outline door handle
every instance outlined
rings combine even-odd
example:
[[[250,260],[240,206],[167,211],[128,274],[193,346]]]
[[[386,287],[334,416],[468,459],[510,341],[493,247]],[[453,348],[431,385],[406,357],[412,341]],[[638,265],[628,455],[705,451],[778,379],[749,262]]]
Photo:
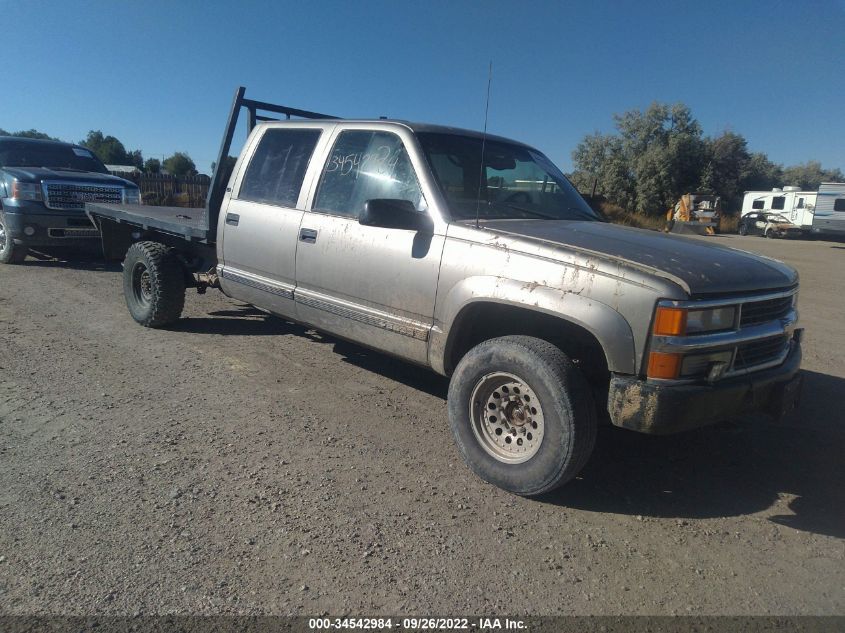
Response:
[[[226,225],[237,226],[239,222],[239,214],[231,213],[226,213]]]
[[[315,243],[317,238],[317,231],[312,229],[301,228],[299,237],[300,241],[307,243]]]

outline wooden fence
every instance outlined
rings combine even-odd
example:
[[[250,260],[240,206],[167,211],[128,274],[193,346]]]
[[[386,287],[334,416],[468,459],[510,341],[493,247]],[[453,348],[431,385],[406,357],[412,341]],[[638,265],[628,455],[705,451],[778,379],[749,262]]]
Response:
[[[111,172],[115,175],[130,180],[139,186],[144,204],[155,206],[173,206],[193,208],[201,207],[205,205],[211,178],[204,175],[178,178],[167,174],[155,174],[137,173],[131,174]]]

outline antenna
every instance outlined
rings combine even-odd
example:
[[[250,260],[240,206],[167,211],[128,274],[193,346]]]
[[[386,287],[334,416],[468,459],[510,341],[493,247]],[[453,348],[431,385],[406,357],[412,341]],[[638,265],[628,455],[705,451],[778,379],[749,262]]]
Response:
[[[488,120],[489,107],[492,78],[492,60],[489,61],[487,92],[485,110],[484,128],[482,138],[482,143],[480,167],[476,212],[476,229],[479,229],[480,210],[482,182],[484,175],[484,160]]]

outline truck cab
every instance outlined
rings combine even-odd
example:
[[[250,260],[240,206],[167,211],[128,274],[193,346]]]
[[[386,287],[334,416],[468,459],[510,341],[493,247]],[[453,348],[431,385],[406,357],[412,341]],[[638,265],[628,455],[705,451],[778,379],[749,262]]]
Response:
[[[0,263],[17,263],[22,262],[30,248],[97,244],[99,233],[84,213],[85,202],[140,203],[138,187],[132,182],[110,175],[101,161],[88,148],[56,141],[11,137],[0,137]]]

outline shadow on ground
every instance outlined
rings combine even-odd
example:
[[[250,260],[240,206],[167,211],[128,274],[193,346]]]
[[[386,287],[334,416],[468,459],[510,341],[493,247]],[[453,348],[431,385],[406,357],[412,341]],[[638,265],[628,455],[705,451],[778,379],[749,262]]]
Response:
[[[768,520],[790,528],[843,538],[845,534],[845,426],[841,409],[837,404],[841,393],[845,392],[845,379],[806,370],[801,408],[788,420],[776,424],[762,417],[737,420],[735,424],[709,427],[673,436],[651,437],[614,428],[602,428],[594,455],[587,467],[575,481],[542,499],[546,502],[593,511],[656,517],[691,518],[711,518],[742,515],[768,510],[783,493],[793,498]]]
[[[171,331],[200,334],[209,334],[227,336],[261,336],[295,334],[305,334],[304,329],[296,325],[270,315],[249,305],[243,305],[229,309],[212,312],[206,317],[184,318],[165,328]]]
[[[845,379],[806,370],[801,409],[788,420],[775,423],[761,416],[750,417],[673,436],[648,436],[611,427],[602,427],[592,459],[578,478],[563,488],[542,498],[542,502],[597,512],[690,519],[745,515],[767,510],[784,494],[792,498],[767,520],[795,529],[845,538],[845,417],[837,403],[845,388]],[[332,346],[342,360],[446,401],[448,380],[428,370],[269,315],[248,305],[210,313],[208,318],[183,319],[171,328],[175,331],[228,335],[298,335]]]
[[[105,261],[101,253],[96,250],[84,250],[56,248],[56,249],[34,251],[30,250],[29,254],[22,266],[50,268],[57,267],[79,270],[118,272],[122,270],[121,262],[113,261]]]

